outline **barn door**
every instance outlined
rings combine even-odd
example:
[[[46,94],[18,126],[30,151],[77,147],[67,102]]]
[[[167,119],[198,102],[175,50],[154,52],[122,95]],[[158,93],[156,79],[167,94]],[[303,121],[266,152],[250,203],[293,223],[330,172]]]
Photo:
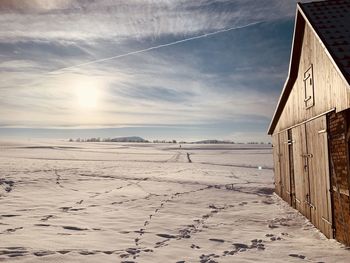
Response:
[[[280,152],[280,166],[281,188],[281,197],[287,202],[291,205],[292,205],[291,198],[291,186],[290,167],[290,163],[289,148],[291,143],[288,137],[288,131],[284,131],[279,134]]]
[[[275,179],[275,190],[278,195],[281,196],[281,186],[280,167],[280,153],[279,136],[278,134],[274,134],[272,137],[273,149],[274,169]]]
[[[310,195],[309,182],[308,156],[306,140],[306,127],[304,123],[292,129],[293,147],[293,152],[294,174],[295,196],[295,203],[296,209],[300,211],[304,215],[308,218],[310,218],[310,207],[308,204],[308,199]]]
[[[307,123],[306,122],[307,151],[308,149],[309,187],[310,191],[307,199],[307,203],[310,207],[311,215],[310,219],[313,224],[324,233],[327,237],[332,238],[332,217],[331,212],[329,172],[328,161],[327,127],[326,116],[323,116]]]

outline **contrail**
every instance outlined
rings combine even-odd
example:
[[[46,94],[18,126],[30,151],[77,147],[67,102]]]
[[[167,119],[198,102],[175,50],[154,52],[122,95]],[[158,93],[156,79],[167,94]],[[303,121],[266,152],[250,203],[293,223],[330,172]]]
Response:
[[[260,22],[256,22],[250,23],[246,25],[236,27],[232,27],[200,35],[176,41],[147,48],[134,51],[110,57],[94,60],[87,62],[71,66],[48,72],[48,74],[55,74],[72,69],[77,68],[84,66],[103,62],[116,59],[125,57],[131,55],[133,55],[161,48],[171,46],[190,41],[203,38],[222,33],[238,29],[240,29],[244,28],[264,22],[265,21],[258,21]]]

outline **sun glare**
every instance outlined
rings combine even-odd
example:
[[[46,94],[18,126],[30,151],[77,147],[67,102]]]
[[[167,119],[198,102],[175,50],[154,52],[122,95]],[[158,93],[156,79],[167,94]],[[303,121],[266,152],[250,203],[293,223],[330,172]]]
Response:
[[[97,83],[91,82],[87,82],[83,81],[85,82],[77,83],[76,90],[76,95],[78,104],[80,108],[85,109],[94,109],[98,106],[99,92],[99,87]]]
[[[80,107],[85,108],[95,108],[97,105],[97,92],[96,88],[86,87],[88,88],[82,89],[81,89],[78,95],[78,102]]]

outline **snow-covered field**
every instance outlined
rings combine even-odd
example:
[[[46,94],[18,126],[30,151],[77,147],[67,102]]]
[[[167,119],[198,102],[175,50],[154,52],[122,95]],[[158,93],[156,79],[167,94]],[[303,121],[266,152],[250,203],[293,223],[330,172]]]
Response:
[[[28,141],[24,142],[0,142],[0,261],[9,262],[251,262],[350,262],[350,251],[333,240],[328,240],[300,215],[273,194],[273,178],[271,148],[267,145],[191,145],[153,144],[101,143],[71,143],[60,141]]]

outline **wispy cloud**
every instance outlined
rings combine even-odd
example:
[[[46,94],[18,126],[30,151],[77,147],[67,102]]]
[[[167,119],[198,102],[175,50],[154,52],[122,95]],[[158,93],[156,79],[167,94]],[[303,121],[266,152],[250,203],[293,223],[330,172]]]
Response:
[[[199,0],[177,1],[126,0],[120,1],[103,0],[97,1],[61,0],[45,1],[11,0],[2,0],[0,6],[0,22],[2,26],[0,33],[0,40],[15,41],[20,39],[83,40],[91,40],[106,38],[112,38],[118,41],[122,41],[126,38],[158,37],[168,33],[181,36],[195,34],[199,32],[219,30],[228,26],[240,26],[257,21],[277,19],[293,15],[296,1],[292,0],[281,1],[277,0],[263,0],[259,1],[247,0],[233,0],[215,1]]]
[[[199,39],[208,37],[213,36],[217,34],[228,32],[234,30],[240,29],[254,25],[255,25],[264,21],[259,21],[261,22],[256,22],[248,24],[243,26],[233,27],[227,28],[204,34],[196,36],[178,40],[168,43],[158,45],[138,50],[133,51],[126,53],[113,56],[90,61],[75,65],[63,68],[53,71],[49,72],[49,74],[54,74],[58,73],[72,69],[93,64],[100,63],[107,61],[126,57],[128,56],[137,54],[147,52],[158,49],[172,46]]]
[[[200,126],[206,129],[210,126],[219,133],[220,128],[228,136],[238,129],[255,129],[261,132],[267,125],[286,73],[296,1],[264,0],[259,1],[247,0],[157,0],[117,0],[85,1],[77,0],[33,1],[5,0],[0,2],[0,88],[2,95],[0,99],[0,126],[23,127],[100,127],[176,125],[183,127]],[[97,107],[93,109],[84,109],[78,106],[79,95],[85,89],[98,89]]]

